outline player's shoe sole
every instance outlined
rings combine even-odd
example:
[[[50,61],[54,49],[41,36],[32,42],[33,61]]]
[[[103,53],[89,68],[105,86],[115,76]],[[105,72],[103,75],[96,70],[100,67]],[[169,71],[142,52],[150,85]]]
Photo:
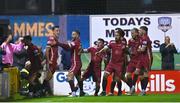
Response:
[[[110,93],[105,96],[114,96],[114,94],[112,93]]]
[[[76,92],[72,92],[71,95],[67,96],[70,97],[77,97]]]
[[[77,95],[70,95],[67,97],[77,97]]]

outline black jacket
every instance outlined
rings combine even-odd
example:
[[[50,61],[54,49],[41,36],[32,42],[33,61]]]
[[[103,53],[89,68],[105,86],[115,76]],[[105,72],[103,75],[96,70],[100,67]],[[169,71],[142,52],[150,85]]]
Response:
[[[167,45],[164,43],[160,45],[160,51],[162,58],[162,60],[160,61],[164,62],[173,63],[174,61],[174,53],[177,53],[177,51],[174,45],[173,46],[171,45],[166,48]]]

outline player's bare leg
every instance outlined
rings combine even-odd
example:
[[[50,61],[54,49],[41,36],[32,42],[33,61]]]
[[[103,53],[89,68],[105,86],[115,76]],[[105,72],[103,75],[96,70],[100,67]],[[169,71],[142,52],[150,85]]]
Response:
[[[29,81],[30,85],[29,88],[29,92],[32,92],[33,93],[35,88],[34,88],[36,84],[35,84],[34,80],[35,82],[36,77],[36,73],[32,73],[30,77],[29,76]]]
[[[116,83],[116,82],[113,78],[113,81],[111,82],[111,86],[110,93],[111,91],[110,95],[114,95],[114,90]]]
[[[108,95],[109,96],[113,96],[114,94],[114,90],[116,83],[114,74],[111,75],[113,75],[113,79],[111,83],[110,92]]]
[[[131,72],[127,72],[126,75],[126,82],[130,89],[130,91],[126,94],[128,95],[132,95],[133,94],[131,90],[132,90],[133,87],[134,89],[133,84],[132,73]]]
[[[73,78],[74,80],[74,73],[73,72],[69,72],[67,76],[68,81],[72,92],[71,94],[72,98],[74,96],[76,96],[76,87],[75,89]]]
[[[107,78],[110,74],[109,73],[105,71],[104,74],[102,84],[102,88],[103,90],[100,95],[103,96],[107,95],[106,94],[106,90],[107,82]]]
[[[54,94],[52,93],[49,81],[52,79],[53,75],[53,74],[49,69],[46,75],[46,78],[44,79],[43,84],[45,91],[47,91],[49,95],[50,95]]]
[[[130,93],[131,95],[135,93],[135,86],[138,79],[138,77],[140,73],[140,69],[136,69],[134,73],[134,77],[132,79],[132,85],[130,89]]]
[[[100,82],[96,82],[96,87],[95,91],[94,96],[98,96],[98,93],[100,89]]]
[[[29,80],[30,84],[35,85],[35,82],[34,81],[36,77],[36,73],[32,73],[32,74],[29,78]]]
[[[136,69],[134,73],[134,77],[132,83],[132,84],[135,88],[135,85],[138,79],[138,77],[140,73],[140,69]]]
[[[80,90],[80,92],[79,96],[84,96],[85,94],[83,91],[83,80],[82,80],[80,75],[79,75],[75,77],[77,78],[75,79],[77,79]],[[76,87],[75,90],[76,92]]]
[[[144,71],[144,73],[142,77],[141,78],[141,90],[142,88],[140,95],[142,96],[146,94],[146,89],[148,82],[148,78],[149,80],[148,75],[148,71]]]
[[[126,74],[126,79],[127,83],[131,90],[132,86],[132,73],[128,72]]]
[[[121,79],[121,75],[119,76],[115,76],[115,81],[117,82],[118,90],[118,94],[116,95],[121,96],[122,94],[122,89],[121,91],[122,85],[122,83],[120,77]]]

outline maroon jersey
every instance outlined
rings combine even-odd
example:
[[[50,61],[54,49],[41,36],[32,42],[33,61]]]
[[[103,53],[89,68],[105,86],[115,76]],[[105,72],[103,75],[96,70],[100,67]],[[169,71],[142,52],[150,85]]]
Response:
[[[125,38],[123,36],[121,39],[121,43],[126,46],[127,44],[127,42]]]
[[[151,46],[152,42],[147,35],[142,35],[144,36],[140,37],[140,47],[146,46],[146,50],[142,52],[141,53],[142,56],[148,56],[150,52],[151,54],[152,50],[152,47]]]
[[[103,56],[99,54],[100,55],[97,55],[95,54],[103,48],[99,48],[96,46],[92,47],[91,47],[87,49],[88,51],[89,53],[90,51],[91,57],[91,61],[95,63],[101,63],[102,59]]]
[[[128,46],[130,55],[130,61],[127,66],[126,72],[128,72],[133,73],[135,70],[137,66],[137,63],[138,65],[140,58],[139,60],[140,54],[138,51],[138,50],[140,43],[139,38],[133,39],[134,38],[130,39],[128,42]]]
[[[76,39],[76,40],[70,42],[69,44],[71,51],[71,60],[72,64],[74,62],[81,62],[81,49],[82,51],[80,39]]]
[[[63,43],[60,43],[59,41],[58,45],[65,49],[72,51],[71,52],[71,67],[69,71],[69,72],[73,72],[75,76],[76,75],[81,75],[81,69],[82,65],[81,60],[81,51],[82,51],[80,39],[76,39],[72,41],[67,44]]]
[[[113,40],[111,41],[110,42],[108,46],[111,50],[111,58],[110,62],[115,63],[120,63],[124,62],[125,56],[124,57],[125,53],[125,50],[126,46],[124,42],[123,44],[120,40],[120,42],[117,42]]]
[[[123,37],[121,37],[121,43],[126,46],[127,46],[127,42],[125,38]],[[124,54],[124,66],[126,66],[127,60],[127,56],[125,52]]]
[[[82,77],[86,79],[90,77],[91,75],[93,77],[93,81],[95,82],[99,82],[98,83],[100,86],[101,76],[101,64],[103,56],[104,55],[98,54],[99,55],[95,54],[103,48],[99,48],[96,46],[93,47],[91,47],[87,49],[88,53],[89,51],[91,55],[91,61],[88,66],[86,70],[82,76]]]
[[[141,47],[146,46],[146,50],[143,52],[142,51],[143,54],[147,54],[147,53],[149,50],[152,51],[152,47],[151,46],[152,42],[147,35],[143,35],[145,36],[140,37],[140,45]]]
[[[27,53],[28,59],[29,59],[31,63],[31,67],[30,71],[33,72],[35,72],[41,69],[42,69],[41,62],[40,54],[39,51],[38,47],[32,44],[28,46]]]
[[[139,56],[140,60],[137,64],[137,68],[141,69],[144,68],[148,70],[151,68],[152,60],[152,50],[151,43],[152,43],[148,36],[146,35],[142,35],[144,36],[140,37],[140,47],[146,47],[145,51],[141,52],[140,53],[140,58]]]
[[[131,60],[133,60],[137,61],[139,55],[138,50],[140,43],[140,42],[139,38],[135,39],[131,39],[133,38],[129,39],[128,44],[129,51]]]
[[[55,65],[57,65],[58,53],[58,46],[57,45],[58,41],[56,37],[52,36],[50,36],[49,38],[48,36],[47,47],[50,47],[49,60]]]

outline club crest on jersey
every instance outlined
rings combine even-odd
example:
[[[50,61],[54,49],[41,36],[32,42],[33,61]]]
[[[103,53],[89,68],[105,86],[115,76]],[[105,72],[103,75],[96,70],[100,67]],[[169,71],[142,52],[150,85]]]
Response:
[[[143,44],[146,45],[147,45],[147,41],[143,41]]]
[[[172,25],[172,18],[170,17],[159,17],[158,20],[158,29],[163,30],[161,31],[166,32],[172,28],[171,23]]]

